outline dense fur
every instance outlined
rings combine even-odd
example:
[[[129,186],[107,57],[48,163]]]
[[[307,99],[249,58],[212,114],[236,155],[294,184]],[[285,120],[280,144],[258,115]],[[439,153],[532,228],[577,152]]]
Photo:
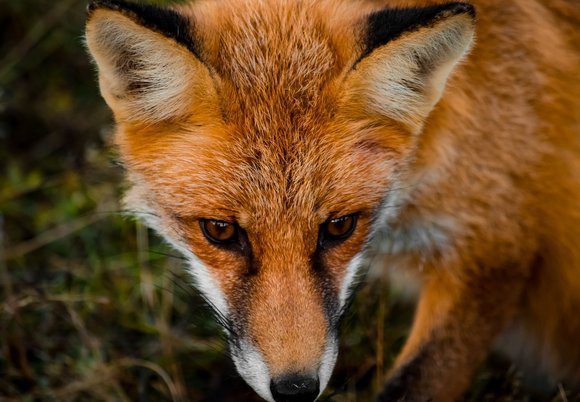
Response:
[[[501,333],[502,346],[516,359],[529,358],[547,380],[580,387],[580,320],[577,313],[580,308],[580,90],[578,54],[580,7],[571,0],[558,0],[543,4],[536,0],[474,0],[473,7],[464,3],[335,1],[223,0],[193,2],[165,12],[179,30],[160,22],[156,9],[113,1],[94,2],[87,27],[87,44],[99,68],[101,90],[118,123],[116,140],[133,185],[126,203],[190,260],[192,276],[230,335],[233,359],[241,375],[267,400],[273,400],[270,383],[295,372],[318,379],[322,393],[336,359],[337,327],[356,277],[375,243],[384,254],[386,270],[404,269],[421,290],[413,330],[388,379],[379,400],[452,401],[460,396],[472,374]],[[214,219],[239,224],[245,252],[209,243],[200,230],[199,219]],[[322,248],[319,230],[328,219],[357,213],[357,228],[348,240]]]

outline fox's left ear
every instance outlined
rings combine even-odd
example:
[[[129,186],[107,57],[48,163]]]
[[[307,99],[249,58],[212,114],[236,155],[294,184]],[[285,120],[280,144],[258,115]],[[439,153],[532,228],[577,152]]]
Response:
[[[91,0],[88,10],[89,14],[86,29],[86,44],[98,68],[101,93],[113,111],[117,122],[132,122],[151,123],[182,118],[187,115],[203,116],[220,114],[214,83],[208,68],[201,60],[192,33],[193,29],[189,20],[174,10],[118,0]]]
[[[421,8],[387,9],[370,14],[364,22],[364,34],[363,53],[347,77],[344,107],[350,111],[350,115],[371,114],[388,117],[400,122],[412,132],[417,132],[421,130],[426,119],[442,95],[447,79],[455,66],[469,50],[473,42],[475,27],[475,8],[469,4],[455,2]]]

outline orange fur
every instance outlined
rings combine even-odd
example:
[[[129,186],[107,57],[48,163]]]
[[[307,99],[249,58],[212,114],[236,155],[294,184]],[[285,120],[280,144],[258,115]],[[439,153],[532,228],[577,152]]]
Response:
[[[362,58],[366,17],[372,12],[393,5],[426,5],[434,2],[221,0],[194,2],[173,8],[188,19],[200,50],[196,56],[159,33],[140,26],[131,16],[97,8],[88,20],[87,41],[100,69],[102,90],[118,121],[116,140],[134,186],[126,200],[136,212],[153,213],[149,223],[179,248],[195,255],[210,271],[235,321],[243,322],[244,337],[261,353],[272,379],[290,372],[314,373],[322,363],[333,323],[329,321],[324,298],[339,293],[350,262],[368,242],[376,224],[385,224],[385,263],[412,261],[407,268],[423,287],[412,332],[387,381],[381,400],[452,401],[459,397],[497,336],[503,333],[508,346],[515,335],[526,349],[508,348],[515,359],[534,350],[533,360],[552,379],[580,387],[580,319],[576,318],[580,304],[580,103],[579,8],[573,1],[559,0],[544,4],[536,0],[473,0],[478,12],[475,44],[470,55],[456,66],[443,90],[448,73],[470,45],[473,20],[463,13],[406,34]],[[145,36],[151,49],[164,48],[164,59],[151,62],[152,72],[180,65],[185,73],[170,81],[183,86],[184,105],[170,103],[134,113],[144,99],[126,96],[110,67],[122,58],[98,39],[113,20],[133,35]],[[434,52],[428,47],[434,39],[458,42],[438,71],[424,81],[421,94],[401,93],[401,97],[384,97],[392,88],[375,89],[377,81],[389,79],[395,67],[405,74],[413,71],[411,52]],[[247,234],[252,252],[247,258],[208,243],[199,229],[199,218],[236,222]],[[320,227],[328,218],[360,213],[355,233],[344,242],[320,254],[321,274],[313,267]],[[400,194],[384,222],[375,222],[386,194]]]

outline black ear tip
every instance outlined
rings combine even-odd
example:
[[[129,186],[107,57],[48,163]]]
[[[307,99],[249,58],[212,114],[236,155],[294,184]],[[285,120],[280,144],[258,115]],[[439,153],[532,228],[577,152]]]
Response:
[[[90,16],[97,7],[98,9],[98,4],[97,6],[98,0],[90,0],[87,5],[86,8],[86,14]]]
[[[123,8],[126,8],[127,2],[120,0],[89,0],[87,7],[87,14],[90,16],[95,10],[100,9],[119,10]]]
[[[135,23],[143,27],[157,32],[171,39],[184,46],[198,56],[198,49],[191,36],[192,26],[190,20],[185,16],[169,8],[141,3],[132,1],[118,0],[89,0],[87,9],[89,21],[96,10],[109,10],[117,12],[130,19]]]
[[[460,2],[455,2],[457,3],[450,3],[449,5],[449,9],[448,9],[453,15],[466,14],[470,15],[471,17],[475,19],[476,17],[476,9],[472,4]]]
[[[398,38],[405,33],[414,31],[422,28],[427,27],[447,18],[460,15],[469,15],[474,22],[476,15],[476,10],[474,6],[467,2],[450,2],[440,4],[422,7],[394,8],[388,8],[369,14],[367,22],[365,43],[366,48],[361,57],[364,57],[374,49]]]

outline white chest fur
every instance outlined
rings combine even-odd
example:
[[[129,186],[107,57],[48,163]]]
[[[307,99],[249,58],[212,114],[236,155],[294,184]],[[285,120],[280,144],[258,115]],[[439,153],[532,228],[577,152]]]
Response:
[[[379,256],[369,272],[370,277],[382,277],[387,276],[395,292],[405,298],[416,298],[421,288],[421,274],[425,266],[436,256],[440,258],[446,254],[451,246],[451,239],[457,226],[453,218],[447,215],[432,215],[427,217],[415,218],[403,223],[389,224],[378,232],[376,245]]]

